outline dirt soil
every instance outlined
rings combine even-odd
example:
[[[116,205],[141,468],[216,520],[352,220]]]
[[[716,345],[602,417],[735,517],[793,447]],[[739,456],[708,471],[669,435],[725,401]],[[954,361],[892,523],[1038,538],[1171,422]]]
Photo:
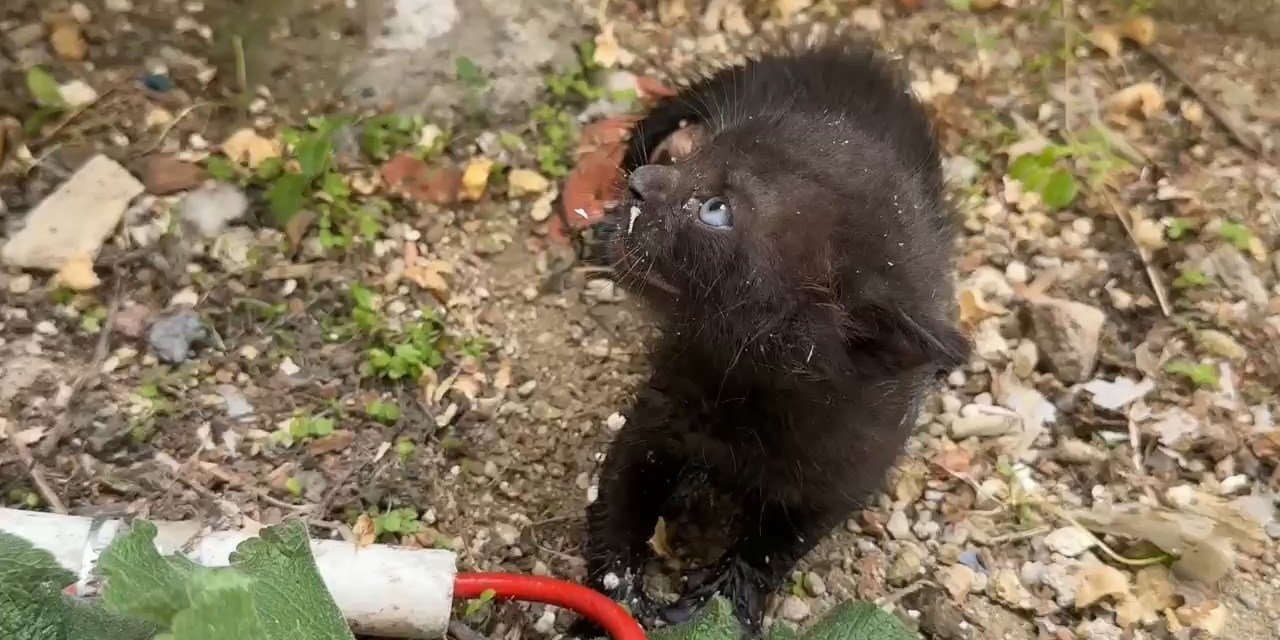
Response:
[[[361,49],[362,17],[342,3],[312,0],[243,11],[275,3],[109,0],[81,3],[18,1],[0,7],[0,242],[13,239],[29,213],[98,152],[118,161],[146,185],[93,260],[96,284],[71,271],[7,265],[0,272],[0,492],[3,506],[105,516],[203,520],[213,527],[257,526],[302,516],[317,536],[456,549],[462,570],[503,570],[582,579],[582,516],[628,395],[645,377],[646,313],[551,234],[564,170],[593,157],[577,151],[584,125],[633,107],[624,94],[557,95],[555,68],[545,102],[530,105],[528,123],[498,131],[473,115],[445,131],[407,116],[371,121],[333,101],[340,63]],[[804,626],[849,597],[879,601],[931,638],[1280,638],[1280,580],[1276,566],[1280,364],[1280,55],[1268,41],[1206,21],[1109,28],[1142,14],[1113,3],[1018,1],[978,12],[981,2],[722,2],[660,0],[654,13],[627,2],[606,3],[587,85],[643,89],[737,59],[789,28],[853,28],[898,55],[938,124],[953,201],[964,225],[958,269],[961,319],[978,348],[933,397],[887,489],[812,553],[771,607],[770,623]],[[357,114],[367,119],[338,128],[320,180],[308,185],[299,210],[279,214],[280,162],[254,160],[304,146],[309,127]],[[487,638],[551,637],[565,629],[569,614],[512,603],[458,619]],[[698,530],[672,522],[652,587],[668,593]],[[160,332],[194,313],[207,334],[166,362]],[[62,105],[34,97],[27,84],[38,66],[61,86]],[[1173,558],[1191,549],[1211,548],[1209,570]],[[486,83],[462,76],[482,108]],[[298,157],[284,171],[307,171]]]

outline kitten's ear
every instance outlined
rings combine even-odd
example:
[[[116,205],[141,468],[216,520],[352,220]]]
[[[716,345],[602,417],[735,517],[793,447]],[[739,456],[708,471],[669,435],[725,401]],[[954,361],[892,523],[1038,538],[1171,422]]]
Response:
[[[851,348],[876,352],[886,360],[904,368],[915,367],[931,364],[942,370],[951,370],[968,362],[971,348],[969,341],[950,323],[942,318],[931,315],[917,315],[898,308],[876,308],[869,318],[864,316],[865,324],[850,343]]]

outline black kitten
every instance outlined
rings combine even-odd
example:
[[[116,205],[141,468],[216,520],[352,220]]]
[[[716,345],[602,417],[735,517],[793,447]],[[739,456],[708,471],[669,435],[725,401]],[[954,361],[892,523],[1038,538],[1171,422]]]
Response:
[[[686,618],[716,592],[730,598],[741,621],[758,632],[765,598],[832,527],[846,519],[880,483],[911,431],[921,401],[939,369],[956,367],[967,359],[968,345],[949,320],[952,222],[944,201],[939,155],[926,115],[876,51],[840,42],[767,56],[703,79],[654,109],[634,130],[626,162],[629,192],[607,216],[607,253],[620,282],[659,310],[664,332],[654,351],[652,376],[627,412],[627,423],[607,452],[597,501],[590,508],[586,551],[592,586],[626,602],[645,620],[659,614],[670,622]],[[696,473],[719,485],[738,502],[734,542],[703,580],[691,580],[680,601],[658,612],[645,598],[639,580],[656,520],[680,481]],[[646,164],[652,151],[679,129],[687,153],[670,165]]]

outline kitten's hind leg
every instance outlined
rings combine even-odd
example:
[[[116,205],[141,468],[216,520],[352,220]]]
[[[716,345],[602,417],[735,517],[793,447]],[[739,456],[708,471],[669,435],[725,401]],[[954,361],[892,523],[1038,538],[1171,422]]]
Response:
[[[766,597],[777,589],[799,561],[844,515],[843,510],[810,506],[790,507],[775,503],[765,503],[763,507],[750,505],[743,510],[743,514],[759,514],[747,524],[726,553],[708,569],[690,574],[685,591],[677,602],[663,609],[662,616],[668,623],[677,623],[688,619],[717,594],[724,596],[732,605],[736,615],[752,635],[759,635]]]

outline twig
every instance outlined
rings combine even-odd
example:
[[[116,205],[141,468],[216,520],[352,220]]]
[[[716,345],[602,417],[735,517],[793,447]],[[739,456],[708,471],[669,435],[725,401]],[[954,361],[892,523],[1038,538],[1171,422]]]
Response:
[[[1258,141],[1254,139],[1236,123],[1228,117],[1224,109],[1203,90],[1184,75],[1164,56],[1153,48],[1141,45],[1140,49],[1146,54],[1163,70],[1187,88],[1190,93],[1201,103],[1209,114],[1228,134],[1233,140],[1257,158],[1265,155]]]
[[[123,277],[116,276],[111,300],[103,323],[100,330],[91,361],[88,366],[73,382],[61,406],[62,412],[61,420],[53,427],[40,444],[38,452],[41,457],[52,455],[62,440],[72,428],[68,408],[74,399],[88,384],[92,380],[98,378],[102,362],[106,359],[113,320],[119,308],[123,286]]]
[[[55,513],[67,515],[68,510],[45,476],[43,466],[33,458],[29,449],[17,439],[11,438],[11,443],[19,458],[26,467],[28,473],[41,496]]]
[[[197,109],[209,106],[215,106],[215,103],[209,102],[197,102],[182,109],[175,116],[164,128],[153,143],[147,148],[141,151],[141,155],[147,155],[159,148],[167,137],[180,122]]]
[[[1128,214],[1121,210],[1115,199],[1105,187],[1102,192],[1113,213],[1122,224],[1136,249],[1157,299],[1163,314],[1166,318],[1171,316],[1172,308],[1167,288],[1159,271],[1155,268],[1150,251],[1139,243],[1130,220]]]
[[[1176,557],[1165,552],[1155,556],[1140,558],[1129,558],[1120,554],[1105,543],[1102,539],[1080,523],[1063,509],[1055,509],[1055,514],[1065,520],[1073,526],[1087,533],[1092,537],[1098,548],[1113,560],[1121,564],[1132,567],[1144,567],[1162,563]]]
[[[77,107],[68,113],[56,124],[47,132],[34,142],[38,144],[48,141],[59,133],[68,125],[78,117],[91,109],[117,89],[119,85],[117,84],[108,88],[91,100]]]
[[[1050,527],[1043,526],[1019,532],[1015,532],[993,537],[989,540],[989,544],[993,545],[1019,541],[1048,533],[1052,530]]]
[[[485,640],[485,637],[462,622],[455,620],[451,620],[448,625],[448,630],[449,634],[458,640]]]

